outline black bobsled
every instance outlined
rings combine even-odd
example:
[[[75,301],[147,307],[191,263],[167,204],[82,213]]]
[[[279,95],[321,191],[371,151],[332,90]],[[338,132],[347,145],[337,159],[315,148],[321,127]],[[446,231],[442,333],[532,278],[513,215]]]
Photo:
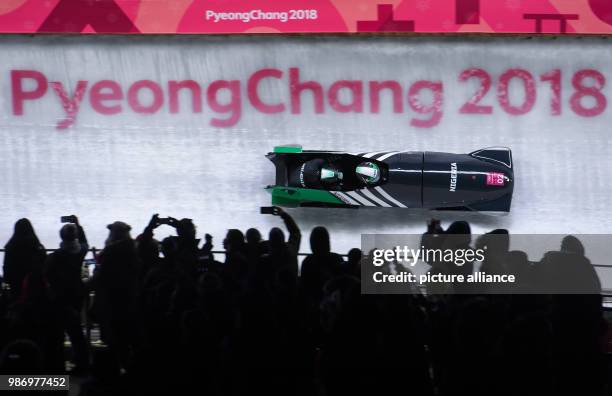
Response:
[[[267,188],[272,194],[273,204],[288,206],[324,206],[425,208],[429,209],[498,212],[509,212],[513,193],[514,179],[511,149],[505,148],[488,148],[465,154],[457,154],[437,152],[414,152],[406,151],[351,153],[328,151],[303,151],[300,146],[280,146],[266,156],[276,165],[276,184]],[[358,168],[372,176],[364,181],[356,172]],[[334,183],[318,182],[327,174]]]

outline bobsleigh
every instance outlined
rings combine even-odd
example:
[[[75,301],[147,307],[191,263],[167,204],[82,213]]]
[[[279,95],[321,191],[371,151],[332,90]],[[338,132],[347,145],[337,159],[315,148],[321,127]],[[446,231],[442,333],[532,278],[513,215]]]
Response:
[[[420,208],[434,210],[450,210],[506,213],[510,211],[514,181],[512,157],[511,150],[503,147],[487,148],[464,154],[433,152],[392,151],[354,153],[330,151],[303,150],[299,145],[276,146],[266,157],[273,162],[276,168],[276,180],[274,185],[269,185],[266,189],[271,193],[273,205],[289,207],[408,208]]]

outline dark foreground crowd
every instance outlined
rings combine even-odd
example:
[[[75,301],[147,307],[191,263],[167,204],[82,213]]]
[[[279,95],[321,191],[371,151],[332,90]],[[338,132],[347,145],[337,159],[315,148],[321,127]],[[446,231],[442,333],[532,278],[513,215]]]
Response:
[[[76,216],[60,229],[61,246],[48,255],[27,218],[19,220],[4,253],[4,291],[0,303],[0,374],[65,374],[67,361],[71,361],[71,376],[80,380],[80,395],[358,395],[609,395],[609,362],[605,352],[606,330],[600,295],[512,294],[361,295],[360,288],[361,251],[353,248],[346,257],[331,252],[328,231],[322,227],[313,228],[310,237],[311,252],[297,269],[301,232],[291,216],[277,207],[273,212],[283,220],[289,235],[279,228],[271,229],[266,241],[257,230],[229,230],[222,244],[226,255],[214,256],[211,236],[199,241],[192,220],[154,217],[140,235],[132,239],[130,226],[122,222],[112,222],[104,248],[97,253],[93,277],[87,278],[83,262],[90,246]],[[588,265],[579,241],[566,239],[556,257],[580,265]],[[435,225],[426,234],[469,234],[469,225],[458,221],[445,230]],[[84,322],[96,323],[103,343],[92,347],[85,336]],[[506,258],[518,253],[506,251],[484,260],[483,267],[502,268]],[[157,241],[153,231],[163,223],[176,228],[176,235]],[[542,263],[528,263],[523,272]]]

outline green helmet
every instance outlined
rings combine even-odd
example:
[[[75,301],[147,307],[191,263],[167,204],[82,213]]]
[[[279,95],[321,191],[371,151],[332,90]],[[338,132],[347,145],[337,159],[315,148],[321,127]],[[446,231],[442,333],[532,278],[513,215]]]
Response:
[[[324,167],[322,168],[321,169],[321,175],[320,177],[322,182],[327,184],[328,183],[336,183],[343,180],[343,176],[342,172],[338,170],[331,167]]]
[[[369,185],[376,184],[381,178],[379,166],[372,162],[367,161],[362,163],[357,166],[355,171],[357,176],[364,184]]]

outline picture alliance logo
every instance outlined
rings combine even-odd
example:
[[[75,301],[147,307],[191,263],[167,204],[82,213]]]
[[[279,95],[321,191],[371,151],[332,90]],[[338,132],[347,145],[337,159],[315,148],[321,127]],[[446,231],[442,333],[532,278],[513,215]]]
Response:
[[[36,104],[54,107],[59,114],[53,114],[54,120],[59,118],[56,129],[67,129],[77,124],[79,115],[86,108],[101,116],[115,116],[127,113],[155,116],[159,114],[205,116],[212,127],[232,127],[240,122],[246,109],[252,112],[273,116],[278,114],[301,115],[344,114],[408,114],[407,124],[419,128],[427,128],[437,125],[442,118],[443,86],[440,81],[417,80],[410,83],[392,80],[342,79],[326,82],[306,78],[307,73],[295,66],[285,70],[270,68],[260,69],[242,78],[230,79],[218,79],[206,82],[189,79],[172,79],[161,81],[142,79],[127,82],[108,79],[93,80],[59,81],[39,70],[10,70],[12,114],[17,117],[38,116]],[[50,109],[45,114],[52,114],[54,110]]]

